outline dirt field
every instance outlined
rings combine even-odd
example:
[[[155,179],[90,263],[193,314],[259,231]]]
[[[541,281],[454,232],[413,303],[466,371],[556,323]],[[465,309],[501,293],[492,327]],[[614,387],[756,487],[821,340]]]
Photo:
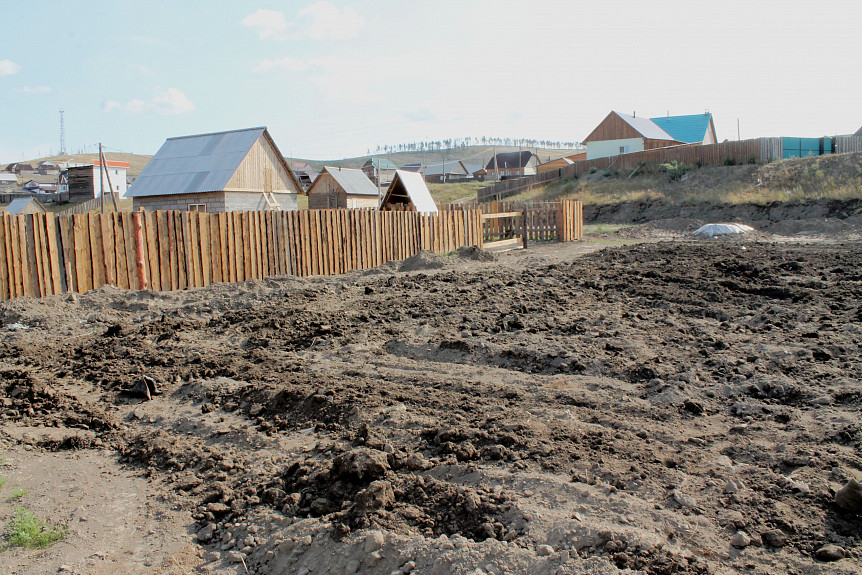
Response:
[[[745,241],[681,241],[693,221],[680,219],[597,234],[588,242],[546,245],[496,256],[469,249],[448,257],[424,254],[370,271],[331,278],[279,278],[170,294],[101,289],[82,296],[16,300],[0,304],[0,381],[3,457],[0,467],[0,521],[5,526],[18,505],[70,528],[66,538],[43,552],[9,547],[0,552],[1,573],[283,573],[548,574],[859,573],[862,569],[862,516],[835,503],[835,492],[852,478],[862,479],[862,246],[857,235],[830,236],[828,225]]]

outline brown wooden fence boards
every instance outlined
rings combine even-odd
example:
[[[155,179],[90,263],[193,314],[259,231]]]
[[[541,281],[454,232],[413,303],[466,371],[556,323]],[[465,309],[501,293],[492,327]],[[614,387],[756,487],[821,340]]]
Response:
[[[307,210],[299,211],[239,212],[212,214],[189,212],[142,212],[138,231],[133,223],[138,214],[128,213],[0,216],[0,300],[29,295],[36,297],[72,291],[81,293],[108,284],[128,289],[141,289],[141,277],[148,288],[167,291],[285,274],[302,276],[345,273],[352,270],[373,268],[391,260],[407,258],[422,249],[445,253],[465,245],[481,245],[483,236],[479,211],[473,210],[427,215],[410,212],[378,212],[371,210]]]

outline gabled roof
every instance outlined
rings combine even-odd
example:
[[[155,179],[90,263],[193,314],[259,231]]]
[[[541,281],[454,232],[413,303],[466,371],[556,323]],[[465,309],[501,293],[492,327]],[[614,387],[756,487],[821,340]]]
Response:
[[[257,141],[263,136],[274,149],[277,157],[298,190],[300,186],[293,172],[289,167],[265,127],[171,138],[167,139],[133,183],[125,196],[134,197],[200,193],[223,190]]]
[[[400,169],[406,171],[414,172],[418,172],[422,173],[425,169],[424,165],[420,163],[412,163],[403,165]]]
[[[424,213],[437,213],[437,208],[423,177],[420,173],[397,170],[393,179],[381,203],[381,207],[398,203],[410,203],[415,207],[417,212]]]
[[[317,184],[322,178],[325,173],[330,175],[345,192],[346,194],[351,195],[378,196],[379,193],[377,188],[364,172],[358,169],[353,169],[333,167],[328,166],[323,168],[319,176],[309,190],[310,195]]]
[[[685,143],[702,143],[705,139],[712,117],[710,113],[690,115],[657,117],[650,120],[671,136],[671,139]]]
[[[363,167],[368,167],[373,166],[380,170],[394,170],[398,169],[396,165],[387,158],[371,158],[366,161]]]
[[[854,135],[855,136],[862,136],[862,127],[860,127],[860,129],[855,132]]]
[[[491,159],[486,166],[487,171],[497,168],[502,169],[507,169],[522,168],[526,166],[534,155],[531,151],[523,151],[519,152],[514,152],[500,153]]]
[[[615,113],[646,139],[663,140],[674,140],[674,138],[649,118],[638,117],[616,112]]]
[[[461,161],[455,160],[453,161],[445,161],[440,163],[430,164],[426,167],[424,174],[425,176],[454,175],[466,176],[468,173]]]
[[[43,213],[47,211],[35,198],[16,198],[8,205],[5,211],[6,214],[13,215],[25,213],[32,213],[36,212]],[[28,207],[32,209],[26,211]]]

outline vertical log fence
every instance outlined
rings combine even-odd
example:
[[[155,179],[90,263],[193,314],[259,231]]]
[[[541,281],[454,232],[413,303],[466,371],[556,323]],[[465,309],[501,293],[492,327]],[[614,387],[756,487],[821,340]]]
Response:
[[[82,293],[108,284],[127,289],[177,290],[279,275],[332,275],[379,266],[389,261],[405,259],[423,250],[444,254],[463,246],[484,246],[483,213],[476,209],[442,211],[436,215],[425,215],[414,212],[385,212],[341,209],[319,210],[210,213],[168,211],[59,215],[54,214],[0,215],[0,300],[24,296],[38,297],[71,292]],[[578,218],[577,209],[560,207],[559,217]],[[561,222],[562,229],[577,229],[578,222]],[[558,238],[578,239],[576,235],[559,232]]]

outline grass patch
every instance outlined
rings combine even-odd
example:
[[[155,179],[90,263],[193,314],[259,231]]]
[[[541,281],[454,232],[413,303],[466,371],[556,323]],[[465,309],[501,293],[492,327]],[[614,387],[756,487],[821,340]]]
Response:
[[[23,497],[29,493],[29,489],[19,488],[12,492],[7,500],[14,500],[19,499]]]
[[[37,549],[45,549],[68,534],[68,526],[52,523],[39,518],[27,509],[19,506],[13,515],[7,531],[7,537],[9,545]]]
[[[462,183],[445,183],[439,184],[431,183],[427,184],[430,192],[434,200],[437,204],[445,204],[454,202],[460,200],[475,200],[478,188],[489,186],[492,182],[464,182]]]
[[[5,478],[0,477],[0,488],[1,490],[3,486],[5,486],[7,479]]]

